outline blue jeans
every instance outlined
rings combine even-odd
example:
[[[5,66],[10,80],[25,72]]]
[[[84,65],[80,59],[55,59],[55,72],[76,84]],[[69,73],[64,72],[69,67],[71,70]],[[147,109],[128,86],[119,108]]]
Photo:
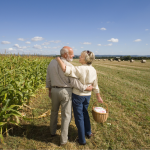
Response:
[[[79,143],[83,143],[82,144],[86,143],[85,136],[86,135],[90,135],[91,133],[91,129],[90,120],[88,112],[88,107],[91,95],[89,96],[80,96],[72,93],[72,102],[74,114],[75,119],[75,123],[78,129],[78,133]]]

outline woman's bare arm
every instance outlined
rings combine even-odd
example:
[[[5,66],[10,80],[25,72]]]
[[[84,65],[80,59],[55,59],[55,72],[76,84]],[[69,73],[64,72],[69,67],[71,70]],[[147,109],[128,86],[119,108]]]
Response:
[[[103,103],[103,101],[99,93],[96,93],[96,96],[99,103]]]
[[[56,57],[56,59],[60,66],[63,72],[67,71],[66,70],[66,66],[60,58],[61,57]]]

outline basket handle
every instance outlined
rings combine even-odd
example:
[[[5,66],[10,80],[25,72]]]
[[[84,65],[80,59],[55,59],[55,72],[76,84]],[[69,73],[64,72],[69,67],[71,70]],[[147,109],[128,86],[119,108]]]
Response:
[[[108,105],[104,102],[100,104],[104,104],[106,107],[106,112],[108,112]],[[99,102],[95,102],[93,105],[93,107],[94,107],[95,104]],[[94,108],[93,108],[93,109],[94,109]]]

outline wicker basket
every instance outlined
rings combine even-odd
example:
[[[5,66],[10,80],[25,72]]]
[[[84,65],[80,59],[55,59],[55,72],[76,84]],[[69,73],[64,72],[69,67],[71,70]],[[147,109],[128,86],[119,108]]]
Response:
[[[95,106],[94,105],[99,102],[95,102],[93,105],[92,110],[92,114],[95,121],[99,123],[103,123],[107,120],[108,116],[108,108],[107,104],[103,102],[102,105],[103,103],[106,107],[106,113],[99,113],[94,110]]]

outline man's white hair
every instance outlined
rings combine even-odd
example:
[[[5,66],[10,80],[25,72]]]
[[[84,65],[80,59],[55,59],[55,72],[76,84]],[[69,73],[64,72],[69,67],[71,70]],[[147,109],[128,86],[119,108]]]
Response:
[[[61,56],[62,55],[66,53],[68,54],[68,49],[63,47],[60,51]]]

